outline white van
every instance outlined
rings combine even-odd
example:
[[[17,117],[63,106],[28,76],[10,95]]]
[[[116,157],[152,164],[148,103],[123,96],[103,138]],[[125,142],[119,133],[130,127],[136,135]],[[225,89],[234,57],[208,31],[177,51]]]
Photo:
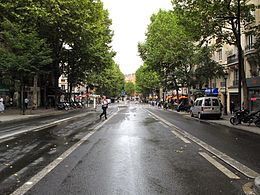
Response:
[[[208,116],[212,116],[218,119],[220,119],[221,115],[222,115],[221,104],[218,99],[217,97],[201,97],[196,99],[193,106],[191,107],[190,111],[191,117],[196,116],[201,119],[202,118]]]

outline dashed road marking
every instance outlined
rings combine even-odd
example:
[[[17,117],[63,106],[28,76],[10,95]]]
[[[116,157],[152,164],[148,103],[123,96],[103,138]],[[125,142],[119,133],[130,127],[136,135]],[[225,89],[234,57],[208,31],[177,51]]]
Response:
[[[67,157],[83,143],[87,140],[88,140],[91,135],[93,134],[106,123],[107,123],[107,121],[113,117],[117,112],[116,111],[113,115],[99,125],[94,128],[92,132],[89,133],[79,141],[67,150],[61,155],[56,159],[35,175],[11,194],[12,195],[22,195],[24,194],[40,181],[43,178],[57,166]]]
[[[203,152],[199,152],[199,154],[205,158],[207,160],[214,166],[228,177],[231,179],[240,179],[240,177],[239,177],[228,169],[214,159],[210,156],[207,154]]]
[[[202,147],[206,150],[214,155],[229,165],[243,174],[249,178],[255,178],[259,176],[260,174],[256,172],[248,167],[239,162],[213,147],[206,143],[195,137],[183,130],[162,118],[157,115],[153,113],[148,110],[146,110],[147,112],[156,117],[163,122],[169,126],[173,127],[179,133],[190,140]]]
[[[177,132],[173,130],[171,132],[174,134],[185,143],[188,144],[192,143],[187,139]]]

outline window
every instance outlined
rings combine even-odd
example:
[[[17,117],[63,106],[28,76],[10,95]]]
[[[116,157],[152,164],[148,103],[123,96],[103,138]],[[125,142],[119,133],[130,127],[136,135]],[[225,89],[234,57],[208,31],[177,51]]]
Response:
[[[215,106],[219,106],[219,101],[216,99],[212,99],[212,105]]]
[[[253,49],[254,40],[254,36],[251,34],[249,35],[247,35],[246,38],[246,49],[250,50]]]
[[[211,99],[209,98],[207,99],[205,99],[204,106],[211,106]]]
[[[239,75],[237,74],[239,73],[238,70],[235,70],[234,73],[234,80],[238,80]]]
[[[198,106],[201,106],[202,104],[202,100],[199,100],[198,102]]]
[[[217,51],[218,59],[218,60],[222,60],[222,49],[221,49]]]

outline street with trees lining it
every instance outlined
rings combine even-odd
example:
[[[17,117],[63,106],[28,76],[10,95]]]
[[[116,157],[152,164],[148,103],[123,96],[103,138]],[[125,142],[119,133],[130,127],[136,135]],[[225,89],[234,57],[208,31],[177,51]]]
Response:
[[[116,88],[121,89],[124,80],[123,75],[118,66],[113,59],[115,52],[111,49],[111,44],[113,33],[110,27],[112,22],[109,18],[109,12],[105,10],[101,1],[82,0],[74,1],[25,1],[0,2],[0,9],[1,10],[0,19],[1,32],[0,39],[0,82],[9,88],[9,96],[14,97],[14,93],[18,93],[21,97],[14,100],[14,104],[20,104],[25,93],[32,93],[34,104],[44,106],[47,102],[47,96],[55,96],[55,102],[60,94],[58,79],[63,74],[68,78],[69,92],[71,94],[72,88],[80,84],[85,84],[89,85],[94,83],[101,87],[107,94],[120,93]],[[41,93],[41,101],[37,103],[37,94]],[[29,87],[33,87],[33,91],[23,91]],[[101,78],[93,82],[95,76]],[[40,92],[36,90],[39,87]]]
[[[103,121],[99,117],[101,106],[94,110],[88,108],[80,110],[61,111],[62,115],[44,116],[14,123],[0,124],[4,138],[0,140],[1,157],[1,192],[27,192],[33,194],[180,194],[243,194],[246,184],[252,185],[252,181],[259,172],[259,135],[238,130],[231,126],[203,121],[196,118],[191,118],[185,113],[179,113],[148,105],[124,101],[108,105],[108,119]],[[101,95],[118,96],[124,89],[127,95],[134,96],[136,91],[145,97],[157,93],[161,87],[165,90],[197,87],[201,88],[209,84],[213,78],[223,77],[224,68],[210,58],[212,53],[225,42],[239,45],[236,33],[225,30],[227,22],[218,16],[229,17],[231,26],[235,27],[234,15],[236,10],[235,1],[210,1],[198,0],[194,1],[172,0],[174,11],[160,11],[152,16],[146,35],[146,40],[137,46],[144,63],[136,72],[136,86],[131,82],[124,82],[124,77],[118,65],[112,60],[115,53],[110,46],[113,33],[110,29],[111,21],[108,12],[104,9],[101,1],[84,0],[32,1],[24,0],[0,3],[1,32],[0,37],[0,81],[11,86],[14,92],[18,91],[22,94],[25,86],[39,86],[44,94],[42,102],[44,104],[49,90],[57,88],[59,75],[65,74],[68,78],[70,88],[82,82],[91,88],[97,86],[96,92]],[[249,7],[242,3],[242,20],[249,22],[251,19]],[[217,45],[212,46],[207,43],[212,39],[219,38]],[[257,38],[260,31],[255,31]],[[244,89],[246,85],[242,79]],[[259,57],[259,51],[255,55]]]
[[[223,77],[225,68],[223,65],[217,63],[211,58],[214,53],[225,44],[234,45],[241,50],[240,36],[238,30],[238,22],[244,25],[243,30],[248,34],[259,34],[258,25],[252,25],[255,21],[252,14],[254,10],[259,9],[255,5],[251,4],[246,1],[240,1],[239,13],[237,1],[224,1],[218,2],[192,1],[172,0],[173,10],[166,11],[162,10],[152,16],[150,23],[147,29],[146,38],[144,42],[138,44],[139,53],[144,62],[149,68],[157,73],[160,78],[162,88],[178,91],[179,87],[186,87],[189,89],[206,87],[210,85],[211,80]],[[245,106],[248,105],[248,91],[244,66],[242,57],[241,71],[242,91]],[[142,86],[142,79],[137,77],[137,85]],[[256,42],[255,47],[257,50],[259,39],[256,35]],[[214,44],[208,44],[212,40],[216,40]],[[258,50],[255,55],[260,55]]]

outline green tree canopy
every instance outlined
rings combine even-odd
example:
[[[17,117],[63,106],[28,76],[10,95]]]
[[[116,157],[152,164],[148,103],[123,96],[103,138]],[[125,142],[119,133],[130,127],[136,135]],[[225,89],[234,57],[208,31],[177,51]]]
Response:
[[[238,28],[240,24],[244,24],[244,29],[247,31],[253,30],[249,27],[251,27],[252,22],[254,22],[254,18],[251,11],[254,11],[254,6],[251,1],[245,0],[212,1],[196,0],[197,1],[176,0],[172,0],[173,7],[176,12],[179,12],[179,15],[182,19],[182,23],[186,23],[185,27],[189,29],[193,29],[194,33],[200,41],[201,45],[210,37],[216,38],[219,46],[220,46],[224,43],[232,44],[237,46],[238,50],[242,51],[239,34]],[[241,71],[242,83],[245,105],[248,105],[248,95],[245,72],[243,63],[243,59],[241,59],[242,64]],[[186,22],[191,21],[193,22]]]
[[[0,69],[7,73],[5,74],[10,74],[17,78],[21,79],[22,75],[28,77],[28,74],[32,74],[32,76],[41,73],[42,68],[48,64],[52,62],[51,51],[48,44],[46,44],[46,40],[43,39],[38,36],[37,32],[31,29],[27,29],[22,27],[5,19],[1,24],[0,41],[1,39],[0,46]]]
[[[105,95],[109,97],[119,97],[121,92],[122,87],[124,82],[124,76],[122,72],[120,70],[119,65],[118,65],[114,63],[109,67],[105,68],[99,71],[93,72],[89,75],[88,80],[89,83],[93,83],[97,85],[97,93],[101,95]]]
[[[74,85],[84,79],[89,71],[101,69],[112,64],[112,58],[115,53],[111,50],[112,32],[110,29],[111,21],[108,16],[108,12],[103,7],[103,3],[99,0],[56,0],[58,1],[48,0],[44,1],[40,0],[31,1],[25,0],[19,1],[8,1],[0,3],[0,21],[3,21],[5,17],[12,22],[18,24],[23,28],[33,30],[30,32],[35,32],[39,38],[45,40],[49,45],[51,52],[52,61],[46,69],[52,77],[52,85],[58,87],[58,78],[63,73],[68,74],[65,67],[68,63],[68,53],[64,47],[64,45],[70,45],[72,49],[70,59],[70,69],[74,69],[70,73],[73,79],[71,84]]]
[[[136,72],[136,91],[139,93],[144,94],[142,95],[148,97],[148,95],[152,92],[159,90],[161,81],[160,82],[159,75],[154,71],[150,70],[146,64],[143,64]]]
[[[131,96],[133,97],[135,94],[135,84],[133,82],[129,81],[127,83],[126,81],[124,87],[126,94],[126,95]]]

